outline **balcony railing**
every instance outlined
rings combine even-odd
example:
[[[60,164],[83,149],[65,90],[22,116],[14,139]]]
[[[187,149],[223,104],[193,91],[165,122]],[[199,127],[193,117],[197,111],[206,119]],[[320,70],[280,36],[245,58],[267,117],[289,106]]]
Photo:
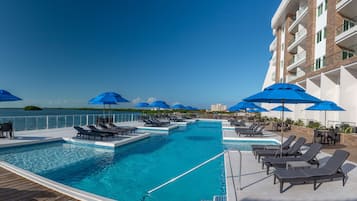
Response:
[[[98,119],[102,118],[111,119],[111,121],[115,123],[124,122],[136,121],[140,120],[142,113],[115,113],[110,115],[96,114],[86,114],[64,115],[28,116],[0,116],[0,123],[3,123],[11,121],[13,125],[15,131],[34,130],[48,129],[59,128],[63,128],[77,126],[82,126],[86,125],[95,124]]]
[[[356,25],[356,22],[355,22],[351,20],[347,20],[345,19],[343,24],[337,27],[336,30],[336,36],[351,29],[352,28]]]
[[[288,47],[292,45],[295,41],[298,41],[302,38],[307,34],[307,30],[305,29],[301,29],[300,31],[296,32],[296,33],[293,38],[289,41],[288,46]]]
[[[303,60],[306,59],[306,51],[303,51],[299,53],[294,55],[292,59],[290,61],[289,59],[288,65],[290,66]]]
[[[331,55],[325,57],[325,61],[322,62],[320,67],[316,66],[316,63],[309,65],[308,69],[309,68],[312,71],[316,71],[325,67],[326,66],[333,64],[336,64],[356,58],[357,55],[356,52],[349,50],[343,50]]]
[[[300,8],[300,9],[296,11],[296,15],[293,19],[293,20],[289,26],[288,31],[290,32],[295,29],[298,23],[301,23],[299,22],[303,19],[303,15],[304,17],[307,12],[308,8],[309,7],[303,7],[305,8]]]

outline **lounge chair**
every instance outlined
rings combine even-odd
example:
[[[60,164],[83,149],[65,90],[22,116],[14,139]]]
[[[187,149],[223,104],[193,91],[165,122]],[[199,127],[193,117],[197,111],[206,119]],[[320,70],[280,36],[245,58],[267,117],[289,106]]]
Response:
[[[81,137],[81,138],[85,136],[87,136],[87,139],[90,139],[90,137],[94,137],[92,138],[95,139],[99,136],[102,141],[104,137],[111,137],[112,135],[108,133],[99,132],[95,132],[91,130],[87,130],[82,128],[83,127],[75,126],[74,125],[74,129],[77,130],[77,137]]]
[[[239,131],[239,136],[243,135],[248,136],[259,136],[263,135],[263,131],[265,127],[266,126],[261,125],[259,126],[254,129],[250,131],[250,130],[243,131]]]
[[[93,125],[87,125],[88,128],[93,132],[102,133],[113,136],[117,134],[119,134],[119,132],[117,131],[112,130],[108,129],[99,129]]]
[[[313,165],[317,165],[318,167],[319,163],[318,160],[316,158],[317,155],[320,151],[322,147],[322,145],[318,143],[315,143],[310,146],[310,147],[305,153],[298,157],[285,157],[279,158],[267,157],[262,159],[262,166],[264,169],[264,164],[267,168],[267,174],[269,174],[269,168],[271,167],[275,167],[275,168],[279,167],[282,168],[286,167],[286,163],[292,161],[303,161],[309,163]]]
[[[115,134],[123,135],[129,132],[127,131],[129,130],[122,129],[118,127],[119,128],[109,127],[106,125],[102,123],[100,123],[97,125],[101,128],[100,131],[109,131],[114,133]]]
[[[290,135],[287,140],[285,140],[282,144],[282,145],[256,145],[251,145],[252,149],[254,155],[256,155],[256,151],[259,150],[271,150],[269,149],[277,150],[281,148],[281,146],[282,146],[282,149],[285,150],[289,148],[294,140],[295,140],[296,136],[294,135]]]
[[[249,131],[253,131],[255,129],[259,127],[259,125],[257,124],[252,124],[248,127],[240,127],[242,126],[238,127],[235,127],[235,130],[238,135],[239,133],[240,132]]]
[[[109,124],[110,128],[119,129],[126,130],[128,132],[132,133],[136,131],[137,129],[136,127],[128,126],[118,126],[111,122],[112,123],[108,123],[108,126]]]
[[[161,127],[166,126],[170,123],[168,122],[162,122],[156,119],[144,119],[143,122],[144,120],[145,124],[144,126],[155,127]]]
[[[349,152],[342,150],[336,150],[333,155],[332,155],[324,166],[317,168],[308,168],[286,169],[277,169],[274,173],[274,184],[276,183],[276,179],[278,179],[280,183],[280,193],[283,193],[283,185],[285,182],[294,183],[302,183],[313,182],[313,189],[316,190],[318,186],[317,187],[317,182],[321,182],[331,181],[337,178],[342,178],[342,185],[345,185],[346,174],[343,172],[342,167],[343,164],[347,159],[349,155]]]
[[[256,153],[256,157],[258,157],[258,162],[260,162],[260,158],[263,157],[267,157],[272,156],[279,157],[280,155],[285,156],[297,156],[301,155],[300,149],[304,143],[305,143],[306,139],[302,137],[301,137],[287,150],[282,150],[282,153],[280,149],[278,150],[257,150]]]

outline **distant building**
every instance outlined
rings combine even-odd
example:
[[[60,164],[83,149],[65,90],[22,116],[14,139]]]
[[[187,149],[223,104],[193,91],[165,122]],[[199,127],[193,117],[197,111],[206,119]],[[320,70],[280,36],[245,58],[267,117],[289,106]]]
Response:
[[[264,88],[274,83],[284,82],[296,84],[305,89],[308,93],[321,99],[333,101],[345,109],[347,111],[341,112],[328,112],[327,119],[332,122],[347,122],[351,124],[357,125],[357,80],[357,0],[282,0],[271,21],[271,25],[275,39],[270,43],[269,49],[272,55],[263,85]],[[305,108],[311,105],[307,104],[288,105],[293,112],[289,113],[286,117],[293,119],[312,120],[323,122],[325,121],[325,112],[305,111]],[[265,108],[275,107],[270,104],[263,104]]]
[[[223,104],[214,104],[212,105],[211,106],[211,111],[226,111],[227,110],[227,106]]]

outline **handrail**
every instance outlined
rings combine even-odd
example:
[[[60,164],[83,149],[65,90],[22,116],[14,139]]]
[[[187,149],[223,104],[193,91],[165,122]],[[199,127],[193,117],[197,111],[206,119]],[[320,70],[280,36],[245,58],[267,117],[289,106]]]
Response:
[[[147,192],[144,196],[142,200],[146,200],[144,199],[149,196],[152,193],[164,187],[173,182],[174,182],[179,179],[196,170],[210,162],[218,158],[224,154],[226,152],[224,151],[207,160],[192,168],[177,176],[155,187],[148,191]]]

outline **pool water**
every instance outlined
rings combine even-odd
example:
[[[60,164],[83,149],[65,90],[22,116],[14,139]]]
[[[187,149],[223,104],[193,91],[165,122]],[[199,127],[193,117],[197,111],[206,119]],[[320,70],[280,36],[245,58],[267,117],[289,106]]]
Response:
[[[112,150],[89,147],[62,142],[52,143],[0,150],[0,159],[53,180],[79,189],[121,201],[140,201],[147,191],[188,170],[223,151],[221,122],[197,122],[184,129],[175,130],[168,135],[157,135],[141,141]],[[225,182],[223,156],[213,161],[184,177],[153,193],[144,200],[149,201],[188,201],[211,200],[214,195],[225,195]]]

